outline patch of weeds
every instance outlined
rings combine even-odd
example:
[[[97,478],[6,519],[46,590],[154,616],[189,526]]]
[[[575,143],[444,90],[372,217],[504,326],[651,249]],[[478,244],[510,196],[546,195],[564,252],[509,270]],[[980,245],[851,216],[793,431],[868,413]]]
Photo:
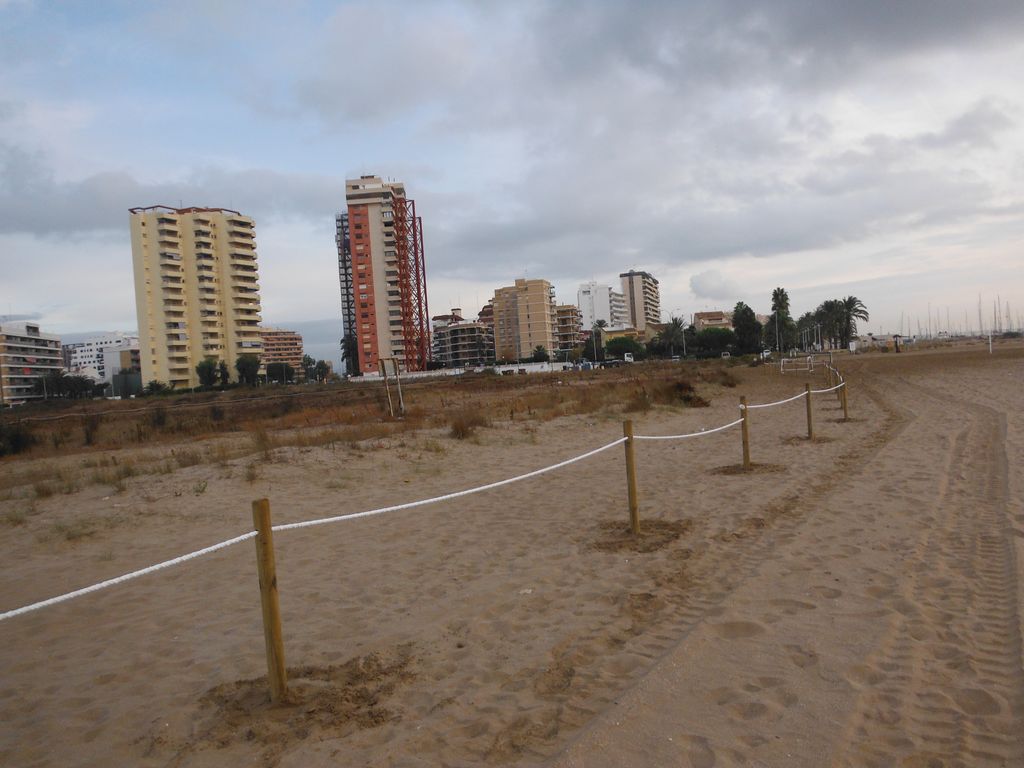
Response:
[[[36,498],[47,498],[53,495],[55,491],[55,489],[53,485],[47,482],[40,481],[34,484],[33,488]]]
[[[264,460],[268,462],[271,458],[271,452],[274,446],[273,441],[271,437],[266,430],[261,427],[252,432],[252,439],[254,448],[261,453]]]
[[[198,450],[192,449],[180,449],[172,452],[179,467],[185,468],[202,463],[202,455]]]
[[[257,466],[253,461],[246,465],[245,478],[249,483],[253,483],[258,479],[259,475]]]
[[[630,399],[626,403],[624,407],[624,412],[645,412],[651,410],[652,406],[651,400],[646,390],[641,388],[640,390],[636,391]]]
[[[490,422],[482,412],[469,410],[455,415],[450,422],[450,430],[449,434],[452,438],[463,440],[468,438],[473,435],[477,427],[490,427]]]
[[[13,526],[18,526],[22,525],[26,522],[28,515],[23,509],[7,510],[0,518],[6,525]]]
[[[92,536],[97,532],[97,528],[94,522],[89,519],[82,519],[67,523],[61,522],[55,523],[52,527],[52,531],[54,535],[67,541],[72,542],[77,541]]]
[[[202,480],[193,485],[193,493],[198,496],[203,494],[207,490],[208,484],[207,480]]]

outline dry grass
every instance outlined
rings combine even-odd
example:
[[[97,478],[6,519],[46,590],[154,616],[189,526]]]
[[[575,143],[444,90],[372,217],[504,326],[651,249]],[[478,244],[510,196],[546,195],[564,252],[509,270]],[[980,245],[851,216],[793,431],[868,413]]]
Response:
[[[491,423],[489,419],[480,411],[476,410],[466,410],[453,416],[449,424],[450,428],[449,434],[451,438],[462,440],[471,437],[475,432],[476,428],[481,427],[489,427]]]

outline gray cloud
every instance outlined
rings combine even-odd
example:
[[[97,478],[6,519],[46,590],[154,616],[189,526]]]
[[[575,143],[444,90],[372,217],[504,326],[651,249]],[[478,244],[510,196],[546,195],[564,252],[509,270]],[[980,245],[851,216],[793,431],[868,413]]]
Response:
[[[699,298],[734,300],[740,294],[740,288],[736,282],[723,276],[718,270],[712,269],[692,276],[689,282],[691,291]]]
[[[72,182],[59,182],[41,156],[0,142],[0,233],[29,233],[44,235],[126,229],[129,207],[158,204],[177,205],[205,205],[236,208],[259,219],[290,216],[318,219],[330,218],[343,201],[344,187],[341,179],[260,169],[230,171],[218,168],[193,170],[184,181],[144,183],[125,172],[100,173]]]

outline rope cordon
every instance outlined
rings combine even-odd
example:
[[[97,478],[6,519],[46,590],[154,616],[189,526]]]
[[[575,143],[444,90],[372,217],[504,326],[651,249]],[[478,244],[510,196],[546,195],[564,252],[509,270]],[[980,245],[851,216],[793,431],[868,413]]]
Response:
[[[421,506],[477,493],[540,475],[581,461],[625,442],[628,438],[622,437],[598,448],[561,462],[517,476],[485,485],[436,497],[347,515],[342,515],[310,521],[272,526],[273,531],[283,531],[364,517]],[[25,606],[0,613],[0,621],[11,618],[113,586],[196,558],[253,538],[257,535],[254,530],[241,535],[195,551],[70,592]]]
[[[841,383],[837,385],[827,389],[815,390],[811,390],[811,394],[822,394],[831,392],[839,389],[845,386],[845,382],[841,382]]]
[[[801,392],[792,397],[770,403],[741,405],[739,406],[740,410],[746,409],[751,410],[772,407],[788,403],[799,399],[805,396],[807,392]]]
[[[743,419],[741,418],[727,424],[711,429],[704,429],[698,432],[678,435],[655,436],[637,435],[633,437],[637,440],[667,440],[684,439],[704,436],[731,428],[742,423]]]

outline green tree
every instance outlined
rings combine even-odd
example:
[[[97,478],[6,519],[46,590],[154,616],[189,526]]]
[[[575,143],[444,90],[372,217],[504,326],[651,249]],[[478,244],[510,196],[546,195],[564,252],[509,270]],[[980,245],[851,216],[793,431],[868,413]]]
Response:
[[[225,361],[221,360],[218,367],[219,381],[221,387],[227,387],[230,382],[230,371]]]
[[[312,381],[315,375],[314,371],[316,360],[311,356],[304,353],[301,363],[303,374],[306,381]]]
[[[661,330],[656,337],[664,353],[671,357],[682,351],[685,351],[686,343],[686,333],[685,322],[683,319],[672,316],[669,321]]]
[[[842,332],[845,322],[843,305],[841,301],[833,299],[823,301],[815,311],[815,319],[817,324],[821,326],[821,336],[823,344],[827,344],[828,348],[838,347],[842,336]]]
[[[696,345],[698,354],[705,357],[718,356],[736,343],[736,334],[729,328],[712,327],[703,330],[696,334]]]
[[[793,348],[797,345],[797,329],[790,314],[790,300],[787,291],[781,287],[776,287],[772,293],[772,312],[763,330],[764,341],[767,346],[782,351]]]
[[[206,357],[195,366],[195,368],[201,387],[205,389],[210,389],[215,385],[218,371],[217,361],[210,357]]]
[[[734,306],[732,322],[736,340],[736,347],[739,354],[752,354],[760,351],[761,346],[762,326],[752,308],[741,301]]]
[[[293,382],[295,370],[290,365],[284,362],[275,362],[267,365],[267,378],[271,381],[283,383]]]
[[[341,358],[346,370],[347,374],[351,376],[359,376],[361,373],[358,352],[358,341],[354,333],[348,331],[342,339],[341,348]],[[318,380],[322,377],[317,375]]]
[[[840,301],[841,309],[841,319],[840,334],[843,348],[848,347],[853,336],[857,334],[857,320],[868,322],[869,314],[866,307],[861,300],[854,296],[847,296]]]
[[[604,359],[603,338],[603,329],[607,327],[607,322],[603,319],[599,319],[594,324],[591,330],[591,338],[585,346],[586,353],[593,356],[593,362],[598,362]]]
[[[641,360],[646,358],[647,354],[646,348],[637,339],[630,337],[617,337],[608,341],[606,348],[607,353],[617,358],[624,358],[625,353],[632,353],[635,360]]]
[[[159,394],[168,390],[168,385],[162,381],[156,380],[152,380],[144,387],[144,394],[151,395]]]
[[[239,382],[248,385],[252,386],[256,385],[260,362],[258,356],[251,354],[242,354],[236,359],[235,367],[238,374]]]
[[[550,355],[547,350],[543,345],[538,345],[533,351],[531,360],[534,362],[548,362],[550,359]]]
[[[314,374],[317,381],[321,382],[325,382],[330,372],[330,366],[325,360],[318,360],[314,367]]]

